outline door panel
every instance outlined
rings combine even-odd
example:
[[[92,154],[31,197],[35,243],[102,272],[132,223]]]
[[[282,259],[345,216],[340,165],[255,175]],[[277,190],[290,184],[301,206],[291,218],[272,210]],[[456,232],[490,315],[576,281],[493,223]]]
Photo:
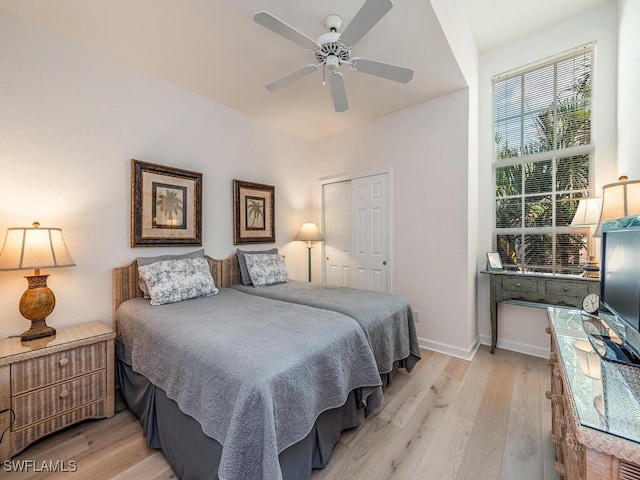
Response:
[[[352,209],[355,213],[356,219],[352,233],[355,245],[352,249],[352,264],[357,270],[357,288],[388,292],[389,288],[387,259],[388,253],[388,219],[387,174],[381,174],[351,180],[353,195]]]
[[[388,204],[388,174],[385,173],[323,185],[323,199],[325,250],[325,284],[344,286],[378,291],[389,292],[388,241],[389,237]]]
[[[350,235],[351,225],[350,218],[351,214],[350,209],[351,202],[350,195],[350,181],[329,184],[323,185],[325,254],[325,283],[338,286],[349,286],[351,282],[351,250],[351,239]]]

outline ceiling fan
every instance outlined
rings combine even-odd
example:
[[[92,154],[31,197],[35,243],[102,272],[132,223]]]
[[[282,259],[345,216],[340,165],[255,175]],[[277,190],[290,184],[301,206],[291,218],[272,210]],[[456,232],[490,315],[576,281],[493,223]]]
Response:
[[[351,49],[393,6],[392,0],[366,0],[363,5],[342,33],[338,32],[342,24],[342,18],[332,13],[325,20],[325,25],[329,31],[314,40],[266,11],[260,11],[253,16],[255,22],[307,49],[315,56],[316,63],[307,64],[281,77],[266,85],[267,90],[275,91],[323,67],[323,81],[326,68],[330,73],[329,79],[335,112],[343,112],[349,109],[343,76],[337,69],[342,65],[348,65],[352,70],[403,83],[410,81],[413,76],[413,70],[393,65],[351,56]]]

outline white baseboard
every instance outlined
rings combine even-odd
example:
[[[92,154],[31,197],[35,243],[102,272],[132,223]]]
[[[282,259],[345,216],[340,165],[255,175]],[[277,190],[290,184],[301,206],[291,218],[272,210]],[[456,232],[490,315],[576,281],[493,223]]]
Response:
[[[549,347],[543,347],[506,340],[497,339],[497,348],[500,348],[542,358],[548,358],[550,353]],[[491,345],[491,337],[487,335],[480,335],[480,343],[484,345]]]
[[[429,350],[470,361],[472,360],[480,344],[477,339],[467,350],[461,348],[446,344],[429,340],[424,338],[418,337],[419,347]]]

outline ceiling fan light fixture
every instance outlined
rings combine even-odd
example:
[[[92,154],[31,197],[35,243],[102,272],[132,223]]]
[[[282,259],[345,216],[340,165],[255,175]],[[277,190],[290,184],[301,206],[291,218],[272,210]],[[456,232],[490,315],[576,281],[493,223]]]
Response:
[[[326,67],[329,71],[330,72],[334,73],[333,72],[337,71],[337,70],[339,66],[339,58],[334,55],[330,55],[326,58],[325,63]]]

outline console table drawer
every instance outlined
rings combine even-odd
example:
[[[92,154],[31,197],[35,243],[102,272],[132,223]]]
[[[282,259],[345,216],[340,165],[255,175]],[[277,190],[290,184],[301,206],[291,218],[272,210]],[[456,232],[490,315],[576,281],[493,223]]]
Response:
[[[584,283],[561,282],[550,280],[545,280],[545,292],[552,295],[567,296],[578,297],[582,298],[589,293],[589,285]]]
[[[537,279],[527,278],[517,278],[504,277],[502,280],[502,288],[509,291],[530,292],[538,292],[538,283]]]

